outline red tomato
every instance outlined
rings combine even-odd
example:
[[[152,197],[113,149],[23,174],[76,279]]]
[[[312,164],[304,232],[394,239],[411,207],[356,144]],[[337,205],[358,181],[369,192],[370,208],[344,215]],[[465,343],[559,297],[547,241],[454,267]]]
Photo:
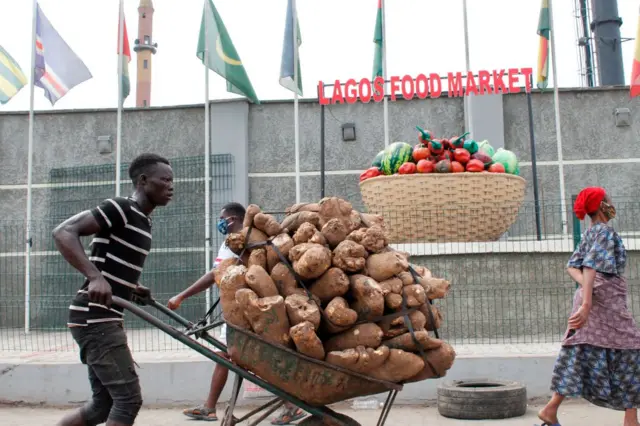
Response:
[[[463,148],[456,148],[454,152],[454,157],[456,161],[462,164],[466,164],[470,159],[471,157],[470,152]]]
[[[422,145],[416,145],[413,150],[413,159],[416,163],[421,160],[428,158],[431,154],[429,150],[426,146]]]
[[[417,161],[416,169],[418,173],[431,173],[434,171],[435,167],[435,163],[431,161],[425,159]]]
[[[437,156],[437,160],[439,161],[443,160],[447,160],[451,161],[454,160],[453,152],[446,150],[444,152]]]
[[[484,163],[481,161],[476,159],[473,159],[469,160],[466,166],[466,171],[471,172],[482,172],[484,169]]]
[[[416,173],[416,164],[411,162],[407,162],[403,164],[402,164],[398,172],[400,174],[412,174]]]
[[[499,163],[494,163],[489,166],[488,171],[492,173],[505,173],[505,169],[503,164]]]
[[[465,171],[465,168],[460,162],[456,161],[452,161],[451,164],[452,172],[455,173],[461,173]]]

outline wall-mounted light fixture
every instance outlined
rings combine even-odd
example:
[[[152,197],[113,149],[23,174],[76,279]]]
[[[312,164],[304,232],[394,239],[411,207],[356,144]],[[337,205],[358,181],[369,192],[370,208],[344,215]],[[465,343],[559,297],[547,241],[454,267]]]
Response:
[[[113,152],[113,145],[111,135],[103,135],[97,137],[97,148],[99,153],[102,154],[109,154]]]
[[[345,123],[343,124],[342,125],[342,135],[343,141],[355,141],[356,139],[356,131],[355,124],[353,123]]]

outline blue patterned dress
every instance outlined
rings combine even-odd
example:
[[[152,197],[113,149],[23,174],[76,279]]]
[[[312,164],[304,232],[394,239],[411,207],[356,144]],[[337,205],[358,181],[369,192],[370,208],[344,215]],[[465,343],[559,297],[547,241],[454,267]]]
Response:
[[[608,224],[598,223],[589,228],[583,235],[581,242],[566,266],[580,269],[587,267],[596,270],[596,279],[594,285],[591,310],[586,324],[578,330],[567,330],[553,373],[551,390],[567,397],[582,397],[596,405],[617,410],[640,407],[640,332],[627,306],[627,286],[623,275],[626,264],[626,252],[621,238]],[[575,292],[572,314],[580,308],[583,298],[582,287]]]

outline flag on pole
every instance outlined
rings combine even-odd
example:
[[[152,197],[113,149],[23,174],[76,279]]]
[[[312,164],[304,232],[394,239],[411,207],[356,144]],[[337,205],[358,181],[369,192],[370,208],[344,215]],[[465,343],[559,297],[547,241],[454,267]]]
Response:
[[[7,51],[0,46],[0,104],[5,104],[25,86],[27,82],[27,78],[18,64]]]
[[[123,60],[121,77],[122,79],[122,93],[121,102],[124,103],[124,100],[129,96],[130,92],[130,83],[129,70],[128,65],[131,60],[130,46],[127,31],[126,22],[124,14],[122,18],[123,28]],[[120,19],[118,22],[118,35],[117,54],[120,55]]]
[[[293,29],[294,25],[293,4],[293,0],[288,0],[282,56],[281,62],[280,83],[283,87],[293,92],[297,91],[298,95],[303,96],[300,61],[299,54],[294,55],[294,48],[296,52],[302,43],[299,22],[297,16],[297,10],[295,15],[296,29],[296,37],[297,39],[294,45]],[[297,68],[297,88],[294,79],[294,60]]]
[[[42,11],[38,4],[36,14],[36,39],[35,85],[44,89],[45,95],[53,105],[74,87],[85,81],[91,79],[92,75],[86,66],[67,44],[51,24]]]
[[[227,80],[227,91],[233,93],[245,96],[256,104],[260,103],[258,99],[240,58],[233,44],[224,24],[213,3],[212,0],[205,0],[209,7],[204,8],[201,24],[197,51],[197,55],[204,65],[222,77]],[[210,52],[207,56],[207,63],[205,63],[205,50],[208,46]]]
[[[549,43],[551,28],[550,29],[549,9],[548,0],[542,0],[542,1],[537,32],[540,38],[537,72],[537,87],[540,89],[544,89],[548,86],[549,64]]]
[[[383,20],[382,0],[378,0],[378,4],[375,27],[374,34],[374,40],[375,46],[373,68],[373,80],[377,77],[384,77],[383,72],[383,43],[385,42],[383,39],[383,25],[382,18]]]
[[[630,88],[630,96],[633,97],[640,95],[640,16],[639,14],[637,33],[633,64],[632,66],[632,70]]]

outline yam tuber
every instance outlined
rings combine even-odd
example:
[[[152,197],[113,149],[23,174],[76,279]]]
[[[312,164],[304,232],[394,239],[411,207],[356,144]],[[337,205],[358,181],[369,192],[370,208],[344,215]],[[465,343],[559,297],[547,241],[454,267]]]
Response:
[[[260,207],[254,204],[250,204],[247,208],[245,214],[243,222],[243,228],[245,228],[250,227],[254,225],[254,218],[258,213],[262,213]]]
[[[424,367],[424,361],[420,356],[397,349],[390,349],[389,355],[383,364],[369,373],[369,375],[377,379],[392,382],[399,382],[411,378],[420,372]]]
[[[326,352],[339,351],[346,349],[354,348],[358,346],[373,347],[379,347],[382,340],[382,330],[375,323],[365,323],[356,326],[344,332],[329,338],[324,344],[325,350]]]
[[[378,284],[372,278],[362,275],[354,275],[349,277],[350,283],[350,290],[353,301],[350,306],[353,310],[357,312],[359,320],[372,320],[382,315],[384,311],[384,304],[385,302],[382,290]]]
[[[267,241],[268,237],[261,231],[255,228],[245,228],[238,233],[233,233],[228,235],[225,242],[229,249],[236,254],[240,254],[244,250],[247,245],[251,245],[259,243],[263,243]],[[246,239],[248,232],[249,234],[249,240]]]
[[[383,228],[377,225],[375,225],[369,228],[361,228],[350,233],[347,237],[348,240],[354,241],[364,246],[367,251],[373,253],[381,252],[387,245],[388,241]]]
[[[265,248],[258,248],[251,251],[248,262],[248,267],[254,266],[259,266],[266,270],[267,266],[267,253]]]
[[[326,222],[322,227],[321,232],[330,247],[330,248],[334,248],[343,241],[344,241],[347,236],[347,228],[343,222],[340,219],[334,218]]]
[[[389,309],[394,310],[401,308],[402,304],[402,297],[400,294],[390,293],[385,296],[385,304]]]
[[[250,296],[243,296],[243,292],[237,296],[245,316],[249,321],[254,332],[269,341],[281,344],[287,346],[290,342],[290,337],[289,332],[290,326],[285,306],[284,299],[280,296],[275,296],[258,299]]]
[[[307,211],[310,212],[316,212],[316,213],[320,211],[320,205],[316,203],[297,203],[299,204],[295,204],[292,206],[287,208],[285,211],[286,214],[289,215],[299,212]]]
[[[229,267],[221,278],[220,283],[220,296],[223,314],[225,321],[229,323],[245,329],[250,329],[250,324],[246,319],[242,307],[236,301],[236,292],[241,289],[246,288],[245,278],[246,268],[241,265]]]
[[[403,287],[402,292],[406,299],[406,303],[408,308],[417,307],[425,303],[427,299],[425,290],[420,284],[415,284]]]
[[[300,211],[290,215],[286,217],[281,224],[282,229],[286,229],[290,232],[295,232],[304,223],[310,223],[316,227],[316,228],[320,229],[320,218],[319,214],[315,212],[305,211]]]
[[[445,298],[449,291],[450,287],[450,282],[446,280],[437,278],[421,278],[419,281],[425,290],[427,296],[429,300],[440,299]]]
[[[369,255],[366,263],[367,271],[370,277],[379,282],[386,280],[408,269],[408,264],[407,260],[396,252],[392,251]]]
[[[341,327],[347,327],[351,326],[357,322],[357,312],[350,308],[346,300],[341,297],[336,297],[328,304],[325,310],[325,314],[328,320],[334,325]]]
[[[412,285],[416,284],[416,281],[411,273],[407,271],[405,271],[397,275],[398,278],[402,281],[402,285],[405,286]]]
[[[349,279],[345,273],[339,268],[333,267],[329,269],[313,283],[311,285],[309,289],[312,293],[320,299],[322,303],[327,303],[336,297],[345,295],[348,292],[350,285]]]
[[[279,235],[272,239],[271,244],[267,246],[267,270],[270,271],[274,268],[277,263],[282,262],[282,260],[274,248],[277,248],[279,252],[284,258],[286,260],[289,254],[290,250],[294,247],[294,243],[292,238],[288,234],[284,233]]]
[[[426,320],[425,327],[428,331],[434,331],[440,328],[443,320],[443,316],[439,309],[429,303],[425,303],[418,308],[423,314]],[[431,321],[429,314],[429,308],[431,310],[435,324]]]
[[[332,262],[334,266],[351,273],[362,271],[366,263],[367,252],[363,246],[353,241],[345,240],[338,244],[338,245],[333,251],[333,258]]]
[[[439,348],[443,343],[441,340],[430,337],[426,330],[414,331],[414,337],[408,332],[384,342],[385,345],[392,349],[400,349],[411,352],[418,352],[420,349],[416,343],[416,341],[422,346],[422,350],[426,350]]]
[[[362,224],[362,220],[359,212],[355,210],[352,210],[350,216],[350,223],[348,228],[347,230],[349,234],[357,229],[361,228]]]
[[[297,324],[291,327],[289,334],[295,345],[298,352],[315,359],[323,360],[325,357],[325,353],[323,345],[321,341],[315,332],[314,326],[310,321],[306,321]]]
[[[415,382],[433,378],[437,378],[444,377],[455,361],[456,355],[455,351],[452,346],[443,341],[442,347],[426,351],[423,359],[425,363],[425,366],[422,371],[408,380],[410,382]]]
[[[338,219],[342,222],[346,229],[349,229],[351,224],[351,217],[352,205],[348,201],[335,197],[329,197],[319,201],[320,209],[319,214],[321,227],[323,226],[332,219]]]
[[[282,263],[277,263],[273,268],[271,272],[270,276],[276,286],[280,295],[286,298],[288,296],[295,293],[298,288],[296,280],[294,276],[289,267]]]
[[[275,284],[265,269],[258,265],[254,265],[249,267],[245,275],[246,284],[261,298],[280,295]]]
[[[380,282],[379,284],[385,296],[390,293],[401,294],[402,289],[403,285],[403,281],[398,277],[394,277],[387,280]]]
[[[290,324],[293,326],[304,322],[308,322],[313,325],[313,329],[316,330],[319,328],[321,317],[320,311],[315,302],[309,300],[307,296],[300,294],[292,294],[285,299],[285,304]]]
[[[213,271],[214,276],[214,280],[217,285],[220,286],[221,279],[224,275],[229,267],[234,266],[238,264],[238,259],[234,257],[224,259],[217,265]]]
[[[377,349],[371,348],[365,348],[363,345],[358,347],[341,351],[335,351],[327,354],[326,362],[363,374],[367,374],[371,371],[381,366],[386,360],[389,355],[389,348],[383,345]]]
[[[384,228],[384,220],[382,216],[380,215],[374,214],[360,213],[361,220],[362,224],[363,225],[368,228],[373,226],[376,225],[380,226]]]
[[[295,271],[303,280],[318,278],[328,270],[331,265],[331,252],[326,247],[310,243],[305,243],[293,247],[289,253],[289,257],[292,262]]]
[[[260,212],[261,213],[256,214],[253,221],[254,227],[264,232],[267,236],[272,237],[278,235],[282,233],[283,229],[279,222],[271,215]]]
[[[325,237],[322,234],[313,224],[307,222],[301,225],[295,233],[293,237],[294,244],[296,245],[309,242],[310,243],[318,244],[323,246],[327,244]]]
[[[388,317],[377,323],[380,326],[384,333],[383,338],[386,339],[396,337],[408,332],[408,328],[406,325],[404,316],[400,316],[393,318],[388,318]],[[425,329],[426,319],[423,313],[419,311],[414,311],[408,314],[408,317],[414,331],[420,331]]]

